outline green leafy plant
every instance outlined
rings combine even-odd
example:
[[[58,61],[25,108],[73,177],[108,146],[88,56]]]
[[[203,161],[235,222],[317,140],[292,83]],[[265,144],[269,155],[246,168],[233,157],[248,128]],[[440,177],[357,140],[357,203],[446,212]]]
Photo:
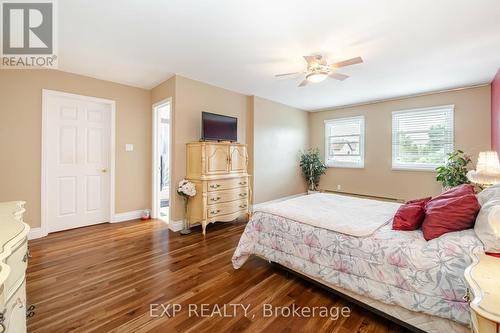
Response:
[[[318,189],[320,179],[321,175],[325,174],[326,166],[321,160],[319,149],[310,149],[302,153],[300,157],[300,166],[302,170],[302,173],[305,179],[308,184],[310,190],[314,191]]]
[[[466,184],[470,183],[466,175],[468,171],[468,166],[471,162],[471,158],[461,150],[458,150],[448,154],[447,160],[444,165],[436,168],[437,173],[436,180],[442,183],[443,188],[448,189],[459,185]]]

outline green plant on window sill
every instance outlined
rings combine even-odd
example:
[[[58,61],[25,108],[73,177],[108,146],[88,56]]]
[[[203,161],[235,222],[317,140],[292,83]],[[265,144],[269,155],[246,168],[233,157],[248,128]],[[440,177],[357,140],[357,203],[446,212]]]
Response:
[[[301,153],[300,160],[300,166],[302,170],[302,173],[308,185],[310,191],[314,191],[318,190],[319,183],[321,175],[325,174],[326,166],[321,160],[319,149],[310,149],[305,152]]]
[[[443,189],[447,189],[464,184],[467,184],[471,182],[467,179],[468,166],[471,162],[471,158],[461,150],[457,150],[451,153],[448,153],[448,158],[444,165],[436,168],[437,173],[436,180],[442,184]]]

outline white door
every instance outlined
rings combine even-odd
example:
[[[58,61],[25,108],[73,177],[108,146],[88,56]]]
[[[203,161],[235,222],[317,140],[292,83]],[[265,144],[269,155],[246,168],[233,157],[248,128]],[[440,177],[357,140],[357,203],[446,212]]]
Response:
[[[46,203],[48,232],[52,232],[106,222],[110,222],[110,198],[111,184],[109,171],[111,158],[111,104],[107,103],[88,100],[84,97],[48,94],[45,101],[46,143]]]
[[[153,173],[153,192],[153,200],[155,201],[153,205],[153,217],[161,219],[168,223],[169,219],[170,195],[170,144],[170,126],[171,106],[170,101],[163,101],[153,106],[153,155]]]

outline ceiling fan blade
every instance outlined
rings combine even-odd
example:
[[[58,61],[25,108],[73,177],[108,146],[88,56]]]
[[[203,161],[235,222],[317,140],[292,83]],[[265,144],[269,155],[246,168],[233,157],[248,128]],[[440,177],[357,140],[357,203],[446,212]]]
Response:
[[[286,73],[280,74],[275,75],[275,77],[282,77],[292,75],[296,75],[302,73],[300,72],[294,72],[290,73]]]
[[[329,74],[329,78],[330,77],[334,79],[342,81],[348,78],[350,76],[339,73],[334,73],[336,72]]]
[[[302,81],[298,86],[299,87],[303,87],[305,86],[310,82],[306,79]]]
[[[309,56],[304,56],[304,58],[306,61],[308,65],[315,64],[324,65],[328,64],[326,63],[326,59],[321,55],[311,55]]]
[[[317,61],[317,56],[313,55],[309,55],[311,56],[304,56],[304,58],[309,65],[312,62],[317,62],[318,60]]]
[[[364,60],[360,57],[355,57],[357,58],[353,58],[339,62],[335,63],[330,66],[333,68],[338,68],[352,65],[360,63],[364,62],[362,61]]]

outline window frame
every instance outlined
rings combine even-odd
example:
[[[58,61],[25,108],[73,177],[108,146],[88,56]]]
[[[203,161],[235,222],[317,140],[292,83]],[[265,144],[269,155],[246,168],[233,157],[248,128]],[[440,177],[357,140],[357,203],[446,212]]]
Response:
[[[392,125],[391,130],[392,131],[391,138],[392,151],[391,164],[392,170],[413,171],[435,172],[435,170],[440,164],[414,163],[401,163],[396,161],[396,147],[395,143],[396,135],[395,127],[396,124],[395,115],[409,113],[413,113],[431,111],[445,110],[450,111],[451,133],[451,151],[454,151],[455,147],[455,125],[454,120],[455,104],[445,105],[429,107],[410,109],[403,110],[393,111],[391,117],[392,121]]]
[[[348,168],[363,169],[365,165],[365,115],[359,115],[357,116],[353,116],[341,117],[324,120],[324,142],[325,146],[324,153],[324,157],[325,165],[330,168]],[[330,137],[327,133],[328,126],[337,122],[342,121],[348,121],[350,120],[360,120],[360,137],[359,144],[360,158],[360,162],[349,162],[330,160],[329,157],[329,137]]]

